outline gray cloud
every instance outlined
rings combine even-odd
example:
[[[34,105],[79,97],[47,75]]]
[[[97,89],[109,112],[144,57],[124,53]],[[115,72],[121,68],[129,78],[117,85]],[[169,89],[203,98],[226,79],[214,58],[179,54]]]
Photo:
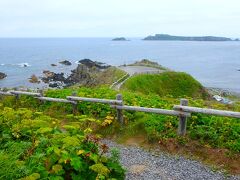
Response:
[[[144,36],[156,33],[167,33],[181,35],[214,35],[236,37],[240,37],[240,10],[239,12],[240,4],[239,0],[156,0],[40,0],[0,0],[0,37],[87,37],[140,36]]]

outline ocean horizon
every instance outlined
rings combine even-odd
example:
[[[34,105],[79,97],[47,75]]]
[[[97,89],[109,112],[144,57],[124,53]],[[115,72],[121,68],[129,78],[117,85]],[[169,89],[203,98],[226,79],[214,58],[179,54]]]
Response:
[[[147,59],[158,62],[161,65],[176,71],[180,71],[189,73],[206,87],[211,87],[224,89],[235,92],[240,92],[240,42],[230,41],[225,42],[173,41],[143,41],[142,38],[133,38],[129,37],[130,41],[111,41],[112,38],[73,38],[0,38],[0,72],[7,73],[8,77],[0,81],[0,88],[7,87],[17,87],[22,86],[31,88],[40,87],[43,85],[28,83],[28,78],[32,75],[42,76],[42,70],[50,70],[56,72],[64,72],[67,74],[77,66],[77,61],[87,58],[92,60],[106,63],[111,65],[118,66],[124,64],[129,64],[142,59]],[[64,66],[57,63],[62,60],[68,60],[72,62],[72,66]],[[51,64],[57,64],[57,67],[52,67]]]

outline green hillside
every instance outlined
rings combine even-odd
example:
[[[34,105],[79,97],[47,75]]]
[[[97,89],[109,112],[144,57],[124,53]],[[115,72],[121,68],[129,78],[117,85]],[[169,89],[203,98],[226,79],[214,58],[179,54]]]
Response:
[[[139,75],[132,77],[125,82],[122,88],[125,90],[128,90],[134,92],[140,92],[144,94],[156,94],[160,96],[164,96],[169,95],[175,97],[183,97],[185,96],[197,98],[206,98],[207,94],[202,85],[196,80],[191,76],[185,73],[181,72],[163,72],[165,73],[157,74],[145,74]]]

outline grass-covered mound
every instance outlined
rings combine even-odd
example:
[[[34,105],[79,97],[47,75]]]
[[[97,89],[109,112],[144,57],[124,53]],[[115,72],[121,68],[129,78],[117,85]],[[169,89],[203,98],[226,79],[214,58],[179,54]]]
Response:
[[[176,72],[168,71],[170,72],[166,72],[159,74],[144,74],[135,76],[127,80],[124,84],[122,88],[126,90],[129,90],[135,92],[140,92],[144,94],[156,94],[160,96],[164,96],[169,95],[175,97],[182,97],[186,96],[190,97],[205,98],[207,97],[207,94],[202,85],[190,75],[182,72]]]

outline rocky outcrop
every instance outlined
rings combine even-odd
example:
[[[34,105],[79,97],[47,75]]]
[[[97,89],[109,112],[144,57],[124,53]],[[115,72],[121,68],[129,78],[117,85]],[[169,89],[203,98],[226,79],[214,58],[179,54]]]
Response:
[[[65,77],[64,73],[56,73],[47,70],[43,71],[44,76],[40,79],[45,83],[46,83],[51,87],[55,88],[70,86],[76,84],[86,86],[93,86],[97,84],[97,78],[100,73],[106,69],[110,67],[109,65],[88,59],[82,59],[84,60],[80,60],[78,65],[75,69],[71,71],[71,74],[67,77]]]
[[[84,64],[79,64],[77,68],[73,70],[71,74],[67,79],[67,81],[68,85],[79,84],[79,85],[92,86],[96,84],[96,78],[97,74],[101,72],[101,70],[95,66],[88,66]]]
[[[54,64],[51,64],[52,67],[53,65],[53,67],[58,65]]]
[[[44,83],[57,82],[57,81],[61,82],[65,82],[66,78],[64,77],[64,73],[56,73],[55,73],[47,70],[43,71],[43,74],[46,76],[41,78]]]
[[[156,68],[162,70],[170,70],[160,65],[156,62],[146,59],[142,59],[141,61],[136,61],[135,63],[127,65],[129,66],[140,66],[149,67]],[[126,66],[126,65],[122,65],[125,66]]]
[[[48,70],[44,70],[43,73],[47,78],[49,78],[53,77],[55,73]]]
[[[62,60],[64,61],[61,61],[58,63],[69,66],[73,64],[71,62],[67,60]]]
[[[0,80],[6,78],[8,76],[4,73],[0,72]]]
[[[81,64],[82,64],[89,68],[91,68],[95,67],[101,69],[105,69],[110,67],[111,66],[104,63],[99,62],[90,60],[91,59],[83,59],[77,62]]]
[[[40,83],[40,81],[37,76],[33,74],[29,79],[29,82],[32,83]]]

